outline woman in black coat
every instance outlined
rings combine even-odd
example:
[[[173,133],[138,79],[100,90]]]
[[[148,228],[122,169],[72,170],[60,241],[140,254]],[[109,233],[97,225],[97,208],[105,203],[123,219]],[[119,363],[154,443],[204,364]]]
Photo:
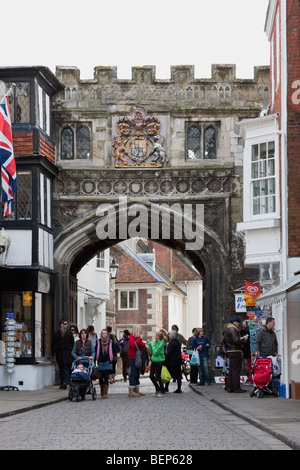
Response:
[[[177,388],[173,393],[182,393],[181,387],[182,383],[181,368],[181,347],[180,343],[177,338],[178,334],[174,329],[169,332],[169,338],[170,340],[168,345],[164,363],[173,379],[177,380]],[[168,392],[169,382],[165,386],[165,392]]]

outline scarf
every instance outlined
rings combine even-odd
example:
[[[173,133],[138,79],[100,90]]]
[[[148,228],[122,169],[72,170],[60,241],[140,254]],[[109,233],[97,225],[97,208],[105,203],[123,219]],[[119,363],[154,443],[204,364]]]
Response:
[[[112,346],[112,342],[108,337],[106,341],[104,341],[101,337],[101,343],[99,339],[98,341],[97,354],[97,359],[96,357],[97,362],[98,362],[100,351],[100,347],[101,347],[103,355],[106,355],[108,351],[109,353],[109,357],[111,362],[112,362],[114,357],[113,355]]]

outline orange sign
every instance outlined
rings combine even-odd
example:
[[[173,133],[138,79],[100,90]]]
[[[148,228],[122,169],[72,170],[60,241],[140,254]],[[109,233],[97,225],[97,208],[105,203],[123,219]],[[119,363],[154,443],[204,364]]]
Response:
[[[23,304],[24,308],[26,306],[32,306],[32,292],[30,291],[24,291],[23,294]]]
[[[256,304],[256,300],[260,295],[261,291],[261,287],[258,285],[247,281],[246,280],[245,285],[244,299],[246,303],[246,307],[254,307]]]

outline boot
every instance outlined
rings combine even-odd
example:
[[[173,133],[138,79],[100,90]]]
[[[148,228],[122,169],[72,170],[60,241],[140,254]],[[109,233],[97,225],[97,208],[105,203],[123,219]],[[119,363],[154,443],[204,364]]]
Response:
[[[100,384],[101,397],[103,397],[104,385],[105,384]]]
[[[103,391],[102,398],[104,399],[108,398],[108,391],[109,385],[107,384],[103,384]]]
[[[131,397],[136,397],[140,396],[139,394],[135,392],[135,387],[131,386],[129,386],[129,392],[128,396]]]
[[[140,396],[145,396],[145,394],[140,392],[139,390],[139,386],[136,386],[134,389],[135,393],[139,394],[137,395]]]

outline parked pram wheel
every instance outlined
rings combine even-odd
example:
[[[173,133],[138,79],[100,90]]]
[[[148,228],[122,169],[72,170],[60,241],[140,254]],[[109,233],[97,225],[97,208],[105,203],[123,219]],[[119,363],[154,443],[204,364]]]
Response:
[[[280,396],[279,395],[278,389],[276,388],[274,388],[273,391],[273,395],[276,397]]]
[[[253,389],[250,393],[250,397],[252,398],[255,394],[255,390]]]
[[[71,402],[73,398],[73,391],[71,387],[69,390],[68,397]]]

